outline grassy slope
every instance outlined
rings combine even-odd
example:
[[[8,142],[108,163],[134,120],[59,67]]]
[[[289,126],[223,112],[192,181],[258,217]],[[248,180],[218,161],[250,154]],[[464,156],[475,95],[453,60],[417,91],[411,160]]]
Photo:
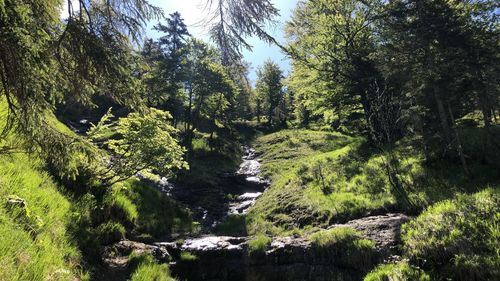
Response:
[[[457,280],[461,281],[476,280],[500,280],[500,190],[491,188],[471,195],[460,194],[451,200],[445,200],[431,206],[415,219],[404,225],[402,232],[403,252],[404,261],[394,264],[381,265],[365,277],[365,281],[400,280]]]
[[[384,167],[385,159],[380,153],[367,147],[364,139],[335,133],[305,130],[286,130],[256,138],[254,146],[261,155],[263,175],[270,178],[273,184],[256,203],[246,218],[249,233],[265,233],[273,235],[281,235],[299,232],[376,213],[381,213],[390,211],[419,212],[427,206],[445,199],[451,198],[460,193],[472,193],[491,186],[498,186],[498,175],[493,168],[479,163],[470,166],[475,178],[470,180],[462,176],[461,167],[452,163],[434,163],[430,167],[423,164],[423,156],[401,145],[393,153],[399,161],[399,173],[411,204],[397,196],[387,179]],[[466,147],[473,148],[468,142]]]
[[[73,280],[78,274],[78,268],[80,261],[80,255],[76,246],[72,243],[66,227],[71,217],[70,202],[59,192],[59,188],[49,175],[42,170],[42,162],[35,155],[17,154],[0,156],[0,280]],[[4,103],[0,103],[0,129],[4,126],[6,108]],[[9,140],[15,139],[11,134]],[[5,144],[7,140],[4,140],[1,144]]]
[[[162,237],[170,235],[172,231],[190,231],[191,223],[189,213],[172,200],[153,188],[144,184],[133,178],[108,190],[103,193],[99,187],[89,187],[86,194],[77,193],[72,194],[72,186],[67,190],[55,182],[45,170],[43,161],[36,156],[20,153],[0,156],[0,280],[74,280],[78,278],[85,280],[93,278],[83,270],[92,270],[91,266],[99,263],[99,253],[105,245],[121,239],[127,232],[141,238]],[[70,135],[75,134],[52,115],[48,115],[47,119],[57,130]],[[163,270],[165,266],[148,264],[147,271],[153,274],[156,269],[161,276],[169,278]],[[0,100],[0,128],[4,127],[6,108],[5,103]],[[11,133],[0,145],[13,142],[20,139]],[[9,199],[15,199],[22,203],[8,203]]]
[[[359,157],[363,144],[363,139],[351,137],[337,133],[302,130],[287,130],[260,137],[255,141],[255,148],[261,154],[262,166],[262,174],[272,180],[273,184],[257,202],[248,217],[250,233],[267,232],[271,234],[284,234],[291,231],[329,224],[334,221],[342,221],[352,217],[364,215],[368,212],[389,207],[395,203],[386,187],[383,177],[373,171],[375,163],[368,162],[364,163],[358,162],[354,157]]]

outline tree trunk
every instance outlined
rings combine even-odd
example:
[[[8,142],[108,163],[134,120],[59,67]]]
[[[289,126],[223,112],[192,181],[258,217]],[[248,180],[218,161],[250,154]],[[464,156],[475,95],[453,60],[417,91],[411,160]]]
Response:
[[[456,146],[459,157],[465,174],[469,177],[471,176],[466,160],[463,150],[463,148],[461,140],[460,135],[457,128],[452,110],[450,105],[448,101],[447,105],[449,113],[449,115],[451,123],[455,136]]]
[[[451,132],[450,127],[447,120],[447,116],[443,102],[439,92],[439,86],[437,85],[433,85],[433,94],[436,102],[437,108],[442,130],[443,132],[443,136],[447,146],[451,145]]]

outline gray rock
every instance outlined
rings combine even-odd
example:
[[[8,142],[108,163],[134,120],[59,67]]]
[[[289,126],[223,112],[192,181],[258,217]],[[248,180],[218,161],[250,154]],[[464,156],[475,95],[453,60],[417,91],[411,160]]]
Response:
[[[175,257],[176,262],[171,265],[172,272],[181,279],[192,280],[233,280],[262,281],[327,280],[359,280],[378,263],[389,258],[397,253],[397,239],[400,226],[410,218],[402,214],[388,214],[381,216],[373,216],[351,221],[345,224],[334,225],[329,228],[350,226],[358,230],[366,237],[376,242],[376,249],[372,252],[357,252],[342,245],[334,245],[329,248],[319,248],[313,245],[306,237],[275,237],[265,252],[248,252],[248,242],[251,238],[242,237],[210,236],[186,240],[182,245],[170,246],[175,248],[180,252],[190,252],[198,258],[193,261],[184,261]]]

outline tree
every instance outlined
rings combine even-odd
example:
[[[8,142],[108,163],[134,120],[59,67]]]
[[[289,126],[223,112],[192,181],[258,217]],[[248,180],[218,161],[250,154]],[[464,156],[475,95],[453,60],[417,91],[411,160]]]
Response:
[[[195,129],[204,129],[209,131],[212,139],[216,130],[229,127],[233,116],[230,109],[234,108],[237,88],[225,69],[220,63],[220,58],[215,49],[199,40],[193,39],[187,43],[188,53],[186,63],[186,72],[185,91],[187,94],[187,104],[185,126],[185,138],[186,146],[190,149]],[[202,121],[208,121],[209,126],[202,127]]]
[[[51,166],[58,165],[61,170],[72,166],[64,162],[74,149],[90,154],[86,145],[73,136],[59,132],[53,123],[47,120],[56,106],[64,102],[69,103],[75,102],[87,106],[95,106],[93,99],[97,96],[105,97],[130,108],[137,108],[142,105],[138,93],[142,92],[142,85],[137,73],[137,58],[131,50],[131,43],[140,37],[140,32],[147,21],[162,15],[161,10],[149,4],[146,0],[104,1],[68,1],[67,19],[63,22],[60,18],[61,1],[51,0],[17,1],[6,0],[0,6],[0,75],[1,83],[0,94],[7,102],[9,106],[8,120],[3,136],[11,129],[15,129],[25,142],[23,147],[39,150]],[[79,148],[74,147],[80,142]]]
[[[488,114],[491,110],[483,105],[490,95],[486,87],[489,75],[494,74],[485,69],[492,70],[486,60],[496,61],[490,41],[494,37],[494,5],[489,1],[441,1],[392,1],[387,7],[387,17],[384,22],[382,32],[383,48],[386,55],[384,59],[384,71],[391,80],[400,80],[400,86],[406,94],[404,106],[405,115],[412,118],[417,132],[421,135],[426,147],[437,141],[447,155],[458,154],[465,173],[469,172],[463,145],[456,120],[474,109],[475,105],[469,101],[476,99],[483,113],[486,124],[490,118]],[[492,23],[492,27],[487,27],[480,21],[485,20]]]
[[[374,38],[374,30],[381,8],[381,1],[376,0],[366,1],[344,0],[320,0],[318,1],[309,1],[299,4],[292,19],[287,25],[286,31],[289,39],[288,51],[294,60],[292,76],[289,84],[302,105],[297,108],[319,115],[329,122],[339,125],[346,122],[349,115],[358,111],[360,106],[371,136],[379,133],[379,125],[376,119],[370,119],[372,98],[375,94],[373,90],[376,84],[383,85],[384,79],[377,69],[376,64],[372,57],[376,50],[376,42]]]
[[[258,94],[261,97],[265,104],[265,109],[267,113],[268,120],[267,121],[270,125],[275,123],[276,121],[274,117],[277,117],[275,111],[278,107],[280,103],[283,99],[283,86],[282,81],[283,77],[283,73],[277,64],[270,60],[267,60],[264,64],[257,72],[257,77],[258,75],[256,86]]]
[[[224,66],[241,63],[242,53],[243,49],[251,50],[251,45],[244,39],[254,35],[268,42],[277,44],[276,40],[265,31],[266,25],[272,24],[275,16],[279,15],[278,11],[271,2],[270,0],[251,0],[247,1],[235,0],[208,0],[207,9],[211,11],[206,18],[206,23],[211,26],[210,33],[212,39],[219,48],[221,55],[221,61]]]
[[[153,63],[156,63],[152,79],[146,82],[150,85],[150,88],[155,87],[159,88],[156,91],[148,94],[156,98],[157,103],[155,105],[172,113],[174,126],[181,120],[184,113],[183,108],[184,98],[181,92],[186,75],[183,65],[187,54],[186,41],[190,36],[186,26],[179,13],[175,11],[167,20],[166,25],[160,23],[153,28],[163,34],[155,43],[161,51],[160,55],[153,59]],[[148,54],[143,52],[143,56]]]
[[[116,121],[111,121],[114,117],[111,113],[111,108],[108,112],[97,125],[93,125],[88,134],[93,141],[109,149],[112,153],[111,158],[107,161],[109,170],[100,171],[100,177],[109,187],[113,184],[127,179],[144,170],[151,169],[163,175],[169,175],[174,169],[187,169],[189,165],[182,159],[185,149],[179,145],[177,140],[174,137],[178,132],[175,128],[168,124],[168,120],[171,119],[171,115],[167,112],[151,108],[145,114],[135,113],[131,113],[126,117],[120,118]]]

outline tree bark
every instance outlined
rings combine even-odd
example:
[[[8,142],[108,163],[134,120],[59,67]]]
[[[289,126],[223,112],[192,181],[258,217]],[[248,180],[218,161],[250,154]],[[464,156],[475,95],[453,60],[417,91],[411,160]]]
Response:
[[[455,136],[456,146],[459,157],[465,174],[470,178],[471,174],[466,161],[461,140],[460,135],[457,128],[452,110],[450,105],[448,101],[447,105],[450,119]]]
[[[447,120],[447,115],[445,109],[444,104],[439,92],[439,86],[435,84],[433,86],[433,93],[436,103],[441,126],[443,132],[443,136],[447,145],[447,146],[451,145],[451,132],[450,127]]]

